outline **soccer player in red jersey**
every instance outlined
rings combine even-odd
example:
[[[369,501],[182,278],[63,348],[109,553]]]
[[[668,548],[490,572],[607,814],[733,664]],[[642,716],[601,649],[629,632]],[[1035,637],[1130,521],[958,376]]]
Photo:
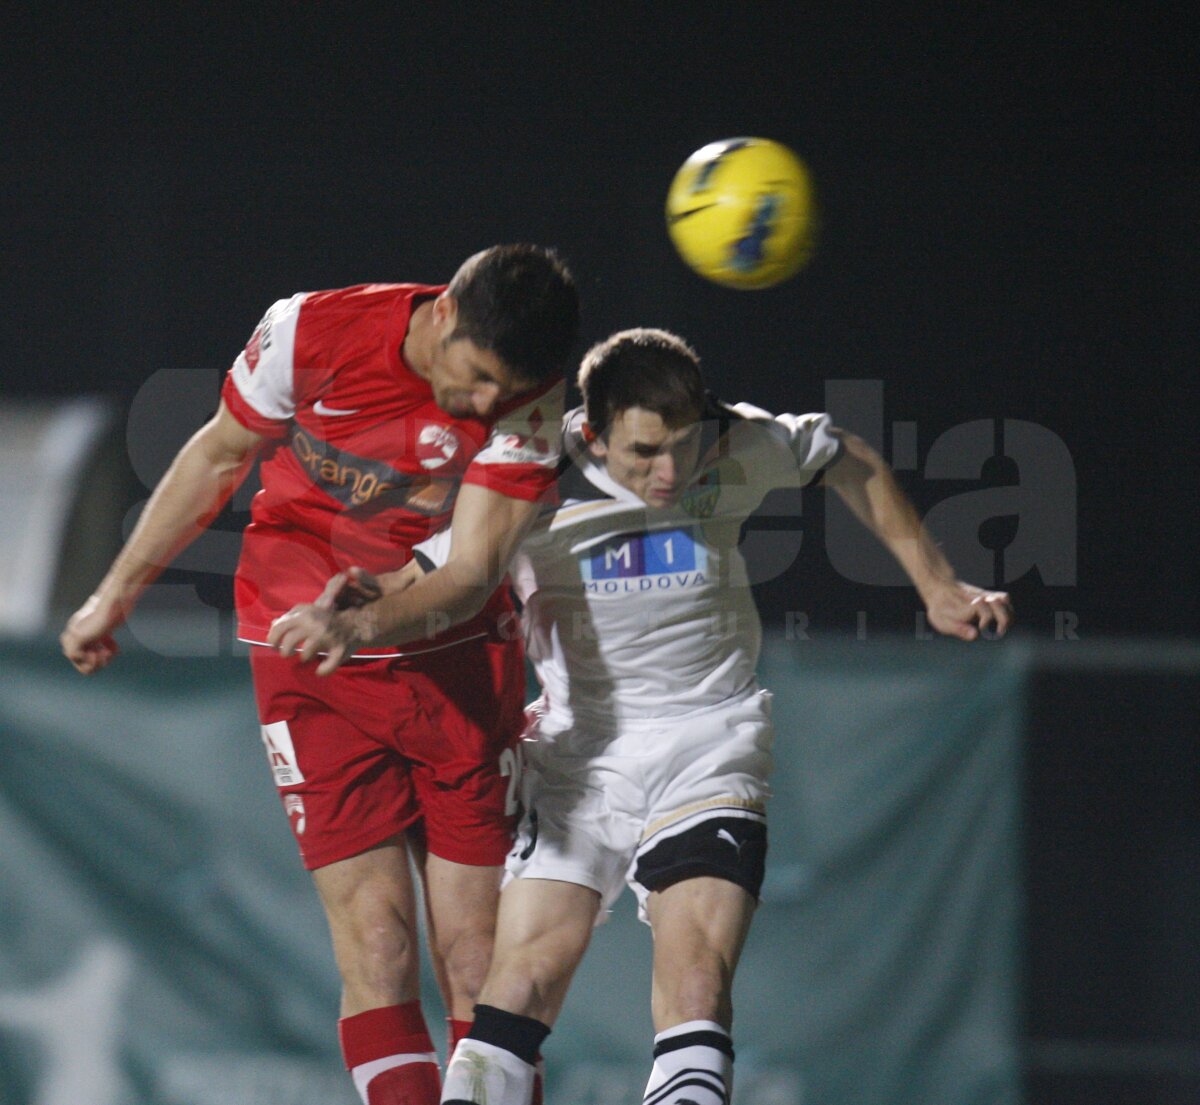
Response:
[[[103,668],[118,653],[112,632],[126,620],[142,592],[219,511],[257,457],[263,489],[254,497],[235,584],[240,639],[264,647],[274,620],[320,593],[328,577],[352,564],[387,572],[407,562],[413,545],[450,522],[454,568],[428,577],[442,603],[424,619],[421,636],[399,648],[363,648],[323,669],[265,647],[251,648],[251,664],[264,744],[285,811],[326,912],[343,988],[339,1032],[345,1061],[365,1105],[434,1105],[440,1096],[436,1056],[419,1003],[417,897],[410,873],[410,853],[422,871],[433,962],[449,1013],[451,1047],[466,1030],[490,960],[499,881],[516,814],[516,745],[523,723],[524,666],[521,639],[500,575],[554,480],[565,386],[562,373],[578,332],[578,302],[572,276],[554,252],[531,245],[495,246],[466,260],[448,285],[378,284],[300,294],[273,304],[225,379],[219,411],[184,446],[160,482],[125,546],[93,595],[69,620],[60,640],[66,657],[85,675]]]

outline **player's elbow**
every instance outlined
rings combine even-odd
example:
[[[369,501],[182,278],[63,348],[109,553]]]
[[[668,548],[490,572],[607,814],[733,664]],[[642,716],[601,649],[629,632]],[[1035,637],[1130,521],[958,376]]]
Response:
[[[857,435],[840,429],[838,434],[843,446],[842,454],[827,471],[824,480],[825,484],[843,495],[859,493],[872,476],[888,469],[881,456],[867,442]]]
[[[873,470],[887,466],[880,454],[865,439],[854,433],[840,428],[836,432],[843,445],[843,453],[833,470],[837,469],[847,462],[851,465],[858,464]]]
[[[440,570],[447,576],[448,584],[443,596],[442,608],[452,624],[458,624],[473,617],[483,609],[504,578],[504,571],[497,566],[474,558],[453,558]]]

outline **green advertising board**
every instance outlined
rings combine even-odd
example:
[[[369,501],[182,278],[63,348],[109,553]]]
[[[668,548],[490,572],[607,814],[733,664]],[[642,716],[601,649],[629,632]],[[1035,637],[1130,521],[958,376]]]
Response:
[[[131,644],[116,664],[91,680],[77,676],[47,640],[0,641],[0,1105],[355,1105],[336,1045],[338,984],[318,903],[299,861],[266,768],[243,655],[176,656]],[[768,880],[735,986],[736,1100],[762,1105],[1015,1105],[1019,1100],[1017,1045],[1019,754],[1025,674],[1018,650],[924,642],[818,642],[778,638],[763,650],[762,683],[773,690],[777,734]],[[627,894],[598,932],[546,1051],[550,1105],[603,1105],[638,1100],[650,1065],[649,938]],[[440,1045],[442,1009],[429,982],[426,1013]]]

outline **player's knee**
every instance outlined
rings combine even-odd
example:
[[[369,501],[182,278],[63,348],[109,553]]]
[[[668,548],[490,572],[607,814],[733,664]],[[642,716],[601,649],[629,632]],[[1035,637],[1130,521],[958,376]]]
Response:
[[[371,986],[389,988],[418,970],[419,946],[415,918],[405,916],[388,896],[365,892],[348,899],[337,913],[329,916],[335,944],[342,952],[338,959],[345,960],[343,974],[359,978]]]
[[[666,996],[674,1015],[680,1023],[692,1020],[715,1020],[723,1023],[729,1006],[732,983],[732,972],[718,956],[688,963],[680,969],[665,987]]]
[[[488,975],[484,1001],[524,1015],[546,1020],[553,1016],[559,1007],[574,965],[562,957],[543,948],[523,948],[510,951],[494,962]]]
[[[522,960],[522,968],[541,997],[552,993],[562,985],[565,977],[569,975],[578,961],[579,956],[573,953],[573,949],[566,949],[559,945],[546,946],[538,945],[529,949]]]
[[[403,975],[414,969],[419,955],[417,934],[407,921],[394,915],[390,917],[366,918],[356,933],[361,967],[372,976],[389,977]]]
[[[438,952],[453,986],[472,1000],[477,997],[488,974],[492,956],[494,932],[490,927],[485,929],[462,931],[438,940]]]
[[[360,930],[352,940],[345,940],[336,945],[338,968],[342,983],[344,1001],[358,1010],[415,1000],[420,995],[419,962],[415,943],[408,934],[383,927],[371,927]]]

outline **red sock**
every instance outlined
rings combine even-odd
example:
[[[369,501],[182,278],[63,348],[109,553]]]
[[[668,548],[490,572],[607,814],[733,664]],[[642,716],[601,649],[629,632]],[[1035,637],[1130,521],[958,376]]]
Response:
[[[364,1105],[438,1105],[440,1097],[440,1078],[436,1055],[418,1001],[401,1005],[377,1008],[339,1020],[339,1036],[345,1063]]]
[[[540,1053],[536,1056],[535,1069],[531,1101],[531,1105],[544,1105],[544,1074],[545,1066],[543,1058]]]
[[[474,1021],[458,1020],[452,1017],[447,1017],[446,1021],[448,1030],[447,1059],[451,1056],[459,1041],[468,1034]]]

